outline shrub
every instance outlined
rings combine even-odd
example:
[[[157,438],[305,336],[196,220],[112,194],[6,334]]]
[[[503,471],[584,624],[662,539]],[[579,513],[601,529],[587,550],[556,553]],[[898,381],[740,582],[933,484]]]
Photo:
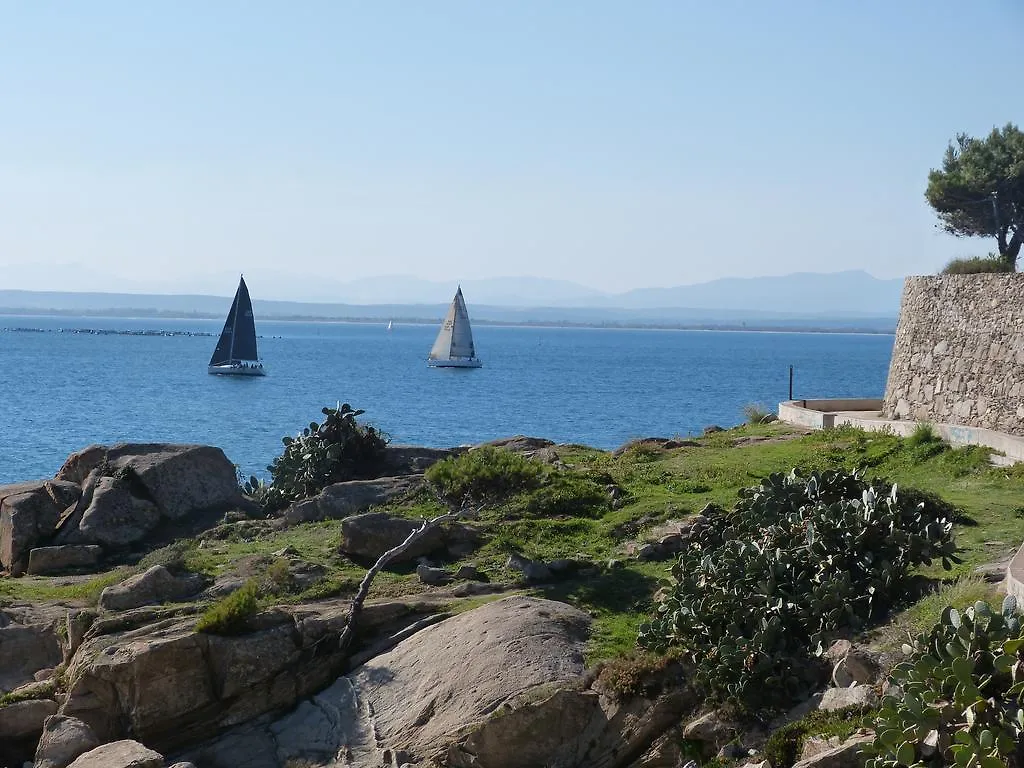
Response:
[[[534,489],[540,486],[544,475],[544,467],[539,461],[525,457],[518,453],[489,446],[485,446],[436,463],[426,470],[425,477],[430,486],[449,503],[460,504],[465,501],[476,502],[491,502],[501,500],[517,493]]]
[[[906,444],[912,448],[932,443],[941,442],[941,438],[936,433],[933,426],[928,423],[919,423],[911,434],[906,439]]]
[[[993,253],[985,257],[958,258],[950,261],[942,270],[942,274],[969,274],[992,273],[1007,273],[1013,271],[1013,266]]]
[[[939,558],[947,568],[954,555],[951,518],[925,501],[911,504],[900,498],[895,487],[880,481],[867,482],[857,474],[830,471],[805,477],[796,473],[772,475],[755,488],[744,489],[734,511],[710,510],[705,514],[709,524],[693,534],[672,569],[673,591],[650,623],[641,626],[638,642],[648,650],[680,649],[683,658],[694,667],[694,683],[707,699],[753,715],[786,707],[808,693],[818,682],[822,670],[811,657],[836,630],[854,628],[879,615],[900,592],[910,568]]]
[[[241,588],[212,604],[200,617],[196,625],[196,631],[210,634],[227,635],[243,634],[249,627],[249,620],[259,611],[259,589],[256,579],[250,579]]]
[[[253,475],[242,488],[268,511],[280,509],[292,502],[315,495],[329,484],[355,479],[371,478],[379,472],[388,438],[373,427],[359,424],[355,419],[365,411],[353,409],[346,403],[336,408],[322,408],[325,418],[322,423],[311,422],[297,437],[283,437],[285,450],[268,468],[272,480],[268,486]]]
[[[947,606],[934,628],[903,649],[913,657],[894,668],[891,677],[902,690],[902,697],[884,696],[876,722],[876,734],[867,768],[896,768],[900,766],[934,766],[951,765],[989,768],[1021,765],[1023,756],[1018,747],[1024,733],[1024,711],[1020,697],[1024,691],[1024,636],[1015,598],[1007,596],[998,614],[983,600],[961,612]]]
[[[539,488],[528,493],[525,502],[525,511],[528,515],[549,517],[560,516],[592,516],[595,512],[599,514],[608,508],[609,498],[605,490],[592,480],[563,472],[551,473]]]
[[[753,425],[766,424],[771,423],[777,420],[777,416],[769,410],[757,404],[747,404],[743,409],[747,424]]]

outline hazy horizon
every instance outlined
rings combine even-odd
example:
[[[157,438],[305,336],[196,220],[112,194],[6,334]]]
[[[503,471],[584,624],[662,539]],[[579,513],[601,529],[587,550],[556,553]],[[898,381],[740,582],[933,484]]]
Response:
[[[702,283],[719,278],[862,269],[884,279],[937,271],[950,258],[988,253],[995,245],[984,240],[958,240],[941,233],[923,195],[929,169],[939,165],[948,141],[961,131],[979,135],[1024,115],[1005,95],[1014,92],[1024,9],[1016,0],[989,0],[971,7],[971,24],[953,0],[832,4],[799,0],[773,7],[732,0],[717,3],[650,2],[482,3],[455,0],[442,6],[314,0],[292,7],[266,2],[184,0],[174,4],[9,5],[0,11],[0,85],[5,95],[5,119],[0,122],[0,289],[71,290],[210,291],[229,275],[262,273],[276,283],[408,275],[448,283],[516,274],[571,281],[603,293]]]

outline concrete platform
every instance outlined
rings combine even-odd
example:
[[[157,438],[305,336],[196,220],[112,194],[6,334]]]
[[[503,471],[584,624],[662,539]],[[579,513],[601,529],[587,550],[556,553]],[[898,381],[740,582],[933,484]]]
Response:
[[[787,401],[779,404],[778,417],[782,422],[815,429],[827,429],[847,425],[870,431],[885,432],[901,436],[909,436],[921,423],[916,421],[887,419],[882,412],[882,399],[810,399]],[[991,448],[995,453],[992,457],[994,464],[1008,465],[1024,461],[1024,437],[1012,435],[988,429],[949,424],[936,423],[930,425],[938,436],[953,446],[977,445]]]

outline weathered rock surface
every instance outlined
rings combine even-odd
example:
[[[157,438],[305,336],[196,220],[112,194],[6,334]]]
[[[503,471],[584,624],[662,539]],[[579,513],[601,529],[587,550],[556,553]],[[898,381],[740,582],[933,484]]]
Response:
[[[309,760],[312,765],[326,765],[341,753],[354,766],[398,765],[444,754],[467,728],[487,721],[489,715],[504,704],[539,686],[576,680],[584,669],[583,648],[590,617],[567,605],[546,600],[518,596],[502,599],[421,630],[393,649],[379,655],[270,726],[246,726],[186,756],[197,764],[217,768],[279,768],[291,760]]]
[[[114,611],[127,610],[150,604],[177,601],[196,594],[203,589],[203,579],[198,575],[175,576],[162,565],[155,565],[144,572],[104,589],[99,600],[99,606],[104,609]]]
[[[526,453],[540,450],[551,447],[555,445],[553,441],[546,439],[520,435],[510,437],[502,438],[479,444],[474,448],[487,447],[499,448],[515,452]]]
[[[404,477],[387,477],[374,480],[359,480],[333,484],[327,487],[315,497],[298,502],[287,509],[284,515],[286,522],[293,524],[329,519],[341,519],[361,513],[373,506],[382,505],[413,492],[424,485],[422,476],[406,476]]]
[[[71,768],[163,768],[164,760],[162,755],[146,747],[138,742],[130,740],[123,740],[104,744],[81,755],[70,764]]]
[[[862,754],[864,747],[873,740],[873,735],[867,734],[858,734],[847,740],[837,747],[819,753],[807,759],[797,762],[793,768],[860,768],[863,762]]]
[[[46,621],[22,623],[14,620],[9,612],[0,611],[0,693],[4,693],[34,681],[34,676],[37,671],[54,667],[62,662],[63,654],[53,621]]]
[[[63,511],[77,500],[82,490],[74,483],[55,480],[0,486],[0,564],[15,574],[21,574],[27,565],[29,551],[52,534]]]
[[[0,743],[9,740],[17,740],[41,731],[45,720],[56,712],[57,706],[54,701],[47,699],[36,699],[16,702],[0,708]]]
[[[452,575],[444,568],[433,567],[424,563],[417,565],[416,573],[422,583],[433,586],[438,586],[446,584],[452,581]]]
[[[347,554],[370,561],[375,561],[385,552],[402,543],[412,531],[420,527],[420,522],[378,512],[361,514],[346,518],[342,522],[343,541],[340,548]],[[479,536],[472,527],[460,524],[448,524],[429,531],[394,562],[415,560],[441,549],[458,545],[470,550],[476,546]]]
[[[877,703],[878,699],[877,695],[872,687],[868,685],[857,685],[847,688],[830,688],[825,691],[818,708],[824,710],[836,710],[856,706],[872,706]]]
[[[94,567],[101,559],[103,552],[102,548],[96,545],[63,545],[32,548],[29,553],[27,573],[31,575],[41,575],[58,573],[69,570]]]
[[[112,477],[100,477],[93,488],[91,500],[75,527],[64,532],[61,540],[70,543],[94,543],[110,548],[125,547],[141,540],[160,523],[161,515],[156,505],[151,501],[134,496],[124,483]]]
[[[647,437],[634,439],[627,442],[612,452],[612,456],[617,458],[629,451],[639,448],[651,448],[663,450],[670,450],[683,447],[696,447],[700,445],[698,442],[690,440],[682,440],[660,437]]]
[[[296,701],[330,684],[341,673],[345,660],[334,641],[347,620],[347,603],[331,601],[271,611],[257,617],[258,631],[233,637],[194,633],[195,619],[166,619],[143,627],[85,639],[68,670],[69,690],[60,714],[77,718],[88,724],[102,741],[132,735],[156,749],[169,750],[204,740],[224,729],[266,713],[291,707]],[[366,605],[359,624],[367,630],[411,612],[403,602]]]
[[[423,473],[433,464],[462,452],[462,449],[443,449],[406,445],[389,445],[384,452],[384,468],[382,475],[391,477]]]
[[[35,768],[65,768],[79,756],[99,746],[100,742],[90,727],[75,718],[54,715],[47,718],[43,726],[42,734],[35,752]]]
[[[91,471],[105,465],[107,474],[113,475],[124,469],[140,484],[149,500],[154,502],[162,515],[173,520],[195,511],[227,508],[241,501],[234,467],[219,447],[193,445],[125,443],[112,446],[91,446],[71,455],[57,474],[57,479],[83,483]]]

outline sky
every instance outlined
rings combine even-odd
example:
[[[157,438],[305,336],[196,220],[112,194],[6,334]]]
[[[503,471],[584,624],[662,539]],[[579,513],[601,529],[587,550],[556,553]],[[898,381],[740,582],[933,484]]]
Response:
[[[866,0],[859,2],[720,0],[496,0],[263,2],[250,0],[61,3],[0,0],[0,288],[232,293],[239,271],[263,298],[301,298],[302,285],[396,274],[443,280],[522,275],[573,281],[607,293],[736,277],[863,269],[880,278],[935,272],[952,257],[986,254],[995,244],[941,234],[923,196],[927,175],[957,132],[981,135],[1008,122],[1024,123],[1019,83],[1024,4],[1018,0]]]

